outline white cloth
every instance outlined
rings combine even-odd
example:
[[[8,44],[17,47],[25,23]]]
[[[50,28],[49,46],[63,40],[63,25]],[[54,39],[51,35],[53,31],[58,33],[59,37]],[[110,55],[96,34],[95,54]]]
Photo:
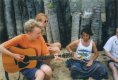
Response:
[[[113,56],[116,58],[118,58],[118,39],[116,35],[114,36],[113,36],[109,39],[108,40],[104,46],[103,48],[107,51],[109,51],[112,55]]]
[[[92,51],[92,40],[90,40],[90,42],[89,46],[85,46],[82,44],[82,40],[80,38],[80,41],[76,50],[76,52],[77,54],[82,56],[85,60],[90,60]]]

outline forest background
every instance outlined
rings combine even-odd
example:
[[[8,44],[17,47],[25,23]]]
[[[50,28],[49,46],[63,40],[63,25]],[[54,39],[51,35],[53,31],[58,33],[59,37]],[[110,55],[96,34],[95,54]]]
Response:
[[[0,0],[0,43],[1,43],[17,35],[24,33],[23,26],[24,22],[28,20],[29,19],[35,18],[36,14],[43,12],[48,15],[48,27],[46,27],[46,35],[47,41],[51,43],[54,42],[59,42],[63,45],[61,46],[64,47],[72,41],[78,39],[78,37],[80,37],[81,30],[83,29],[85,25],[90,25],[90,27],[94,35],[93,34],[92,38],[96,43],[99,50],[102,50],[102,47],[109,37],[115,34],[115,29],[118,25],[118,5],[117,7],[118,1],[116,0]]]

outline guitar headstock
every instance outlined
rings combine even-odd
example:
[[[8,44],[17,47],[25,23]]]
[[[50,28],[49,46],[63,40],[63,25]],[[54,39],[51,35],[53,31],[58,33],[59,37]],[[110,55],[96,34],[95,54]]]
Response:
[[[66,58],[74,57],[73,56],[73,54],[69,53],[64,53],[60,55],[59,56],[59,57]],[[77,55],[78,60],[81,60],[85,58],[81,55]]]

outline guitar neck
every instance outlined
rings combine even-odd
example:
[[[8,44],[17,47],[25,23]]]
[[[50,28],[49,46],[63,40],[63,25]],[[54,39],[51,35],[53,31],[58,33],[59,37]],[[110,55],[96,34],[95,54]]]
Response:
[[[45,60],[54,58],[54,56],[50,55],[52,56],[31,56],[30,55],[29,60]]]
[[[30,61],[31,60],[42,60],[53,59],[54,57],[54,55],[50,55],[48,56],[30,56],[28,57]],[[72,54],[68,53],[65,53],[61,55],[57,55],[60,57],[65,58],[72,57]]]

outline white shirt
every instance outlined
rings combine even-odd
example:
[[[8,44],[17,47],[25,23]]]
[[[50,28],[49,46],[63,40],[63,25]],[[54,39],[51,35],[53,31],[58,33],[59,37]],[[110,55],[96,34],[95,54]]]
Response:
[[[76,50],[76,53],[83,56],[85,58],[83,59],[90,60],[92,51],[92,39],[90,42],[89,46],[85,46],[82,44],[82,40],[80,38],[80,41]]]
[[[118,58],[118,39],[116,35],[114,36],[112,36],[106,43],[103,48],[107,51],[109,51],[112,55],[113,56],[116,58]]]

